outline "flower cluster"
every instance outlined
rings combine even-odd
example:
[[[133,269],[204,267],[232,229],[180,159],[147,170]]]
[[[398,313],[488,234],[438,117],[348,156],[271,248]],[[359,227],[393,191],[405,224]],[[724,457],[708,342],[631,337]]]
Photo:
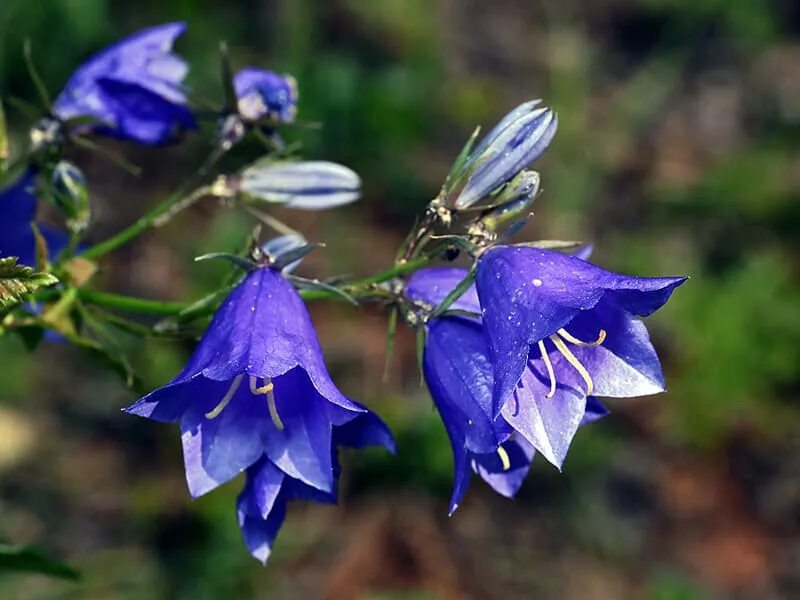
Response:
[[[223,56],[224,104],[211,114],[216,123],[213,155],[198,170],[197,179],[208,179],[194,191],[169,198],[112,238],[91,246],[82,238],[92,223],[88,187],[80,169],[62,156],[69,143],[107,135],[151,146],[179,142],[210,113],[193,110],[185,80],[189,65],[172,50],[185,25],[174,23],[148,28],[100,52],[77,70],[32,132],[26,170],[0,193],[0,257],[17,257],[20,264],[46,271],[60,284],[37,298],[38,288],[19,279],[33,269],[14,270],[14,294],[0,292],[3,329],[51,327],[56,318],[69,342],[110,355],[106,325],[112,323],[134,333],[183,332],[182,326],[213,316],[184,369],[171,381],[123,409],[130,414],[180,426],[187,485],[192,497],[202,496],[245,473],[235,512],[247,547],[260,562],[267,561],[291,500],[336,503],[339,474],[339,448],[377,446],[396,451],[390,430],[373,412],[341,392],[328,373],[305,300],[342,298],[353,303],[376,302],[399,314],[419,333],[423,375],[452,446],[455,477],[449,513],[461,504],[474,471],[500,495],[512,498],[520,488],[537,453],[561,470],[576,430],[608,414],[598,398],[643,396],[665,390],[660,363],[640,318],[659,310],[685,277],[640,278],[609,272],[589,263],[591,248],[561,243],[511,243],[541,191],[541,174],[528,168],[553,141],[559,121],[554,111],[537,100],[522,103],[479,140],[473,135],[389,268],[364,280],[303,278],[295,273],[305,255],[318,246],[264,211],[274,205],[316,211],[352,203],[361,196],[361,178],[348,167],[322,160],[292,161],[276,130],[295,121],[299,93],[294,78],[250,66],[228,76],[227,54]],[[233,263],[227,284],[188,306],[95,292],[85,285],[96,269],[93,262],[153,226],[158,227],[204,197],[218,197],[223,207],[243,210],[282,235],[260,244],[258,227],[241,253],[208,253],[198,259],[223,258]],[[266,154],[232,172],[214,172],[218,159],[249,133],[267,148]],[[46,199],[65,214],[65,232],[37,223],[37,199]],[[152,327],[116,315],[105,324],[92,307],[169,316]],[[46,319],[13,303],[27,294],[54,307]],[[453,262],[466,254],[467,266],[431,265],[433,261]],[[115,361],[127,374],[127,361]]]

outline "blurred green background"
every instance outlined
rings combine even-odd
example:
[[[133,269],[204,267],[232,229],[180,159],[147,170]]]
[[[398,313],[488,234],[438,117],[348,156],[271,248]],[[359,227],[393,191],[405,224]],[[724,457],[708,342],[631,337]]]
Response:
[[[376,451],[346,455],[340,508],[294,505],[266,570],[253,561],[241,543],[233,509],[238,482],[192,503],[185,490],[176,429],[124,416],[118,410],[134,398],[117,379],[68,346],[45,344],[29,355],[15,337],[0,340],[0,538],[18,544],[36,544],[83,571],[77,584],[30,575],[0,575],[0,598],[444,598],[683,599],[800,597],[800,260],[800,4],[792,0],[539,0],[279,0],[217,1],[4,0],[0,5],[0,96],[35,98],[20,52],[24,37],[31,38],[37,63],[52,93],[59,90],[76,64],[104,45],[146,25],[184,18],[191,27],[177,47],[193,66],[188,80],[198,98],[219,99],[216,42],[228,40],[234,61],[291,73],[300,81],[300,126],[285,131],[285,138],[303,142],[303,156],[341,161],[363,175],[366,194],[360,204],[320,215],[280,212],[281,217],[327,247],[303,264],[308,275],[367,274],[387,265],[414,217],[437,191],[450,162],[476,124],[489,125],[524,98],[541,97],[559,112],[560,130],[550,150],[537,164],[546,189],[523,236],[595,241],[595,261],[608,268],[642,275],[691,275],[691,280],[648,325],[665,364],[670,391],[657,397],[610,403],[614,415],[580,432],[561,474],[539,460],[514,503],[491,494],[478,480],[454,518],[446,518],[452,464],[446,436],[416,372],[413,338],[402,332],[388,385],[381,382],[385,320],[377,311],[330,304],[311,307],[334,379],[390,422],[399,440],[398,458]],[[252,221],[209,203],[117,252],[102,264],[97,285],[154,298],[193,299],[217,283],[220,269],[191,261],[196,254],[234,247]],[[145,173],[137,179],[89,153],[72,156],[88,174],[96,212],[91,237],[98,241],[131,221],[195,167],[209,145],[200,137],[157,153],[118,145]],[[177,373],[190,347],[176,342],[129,343],[131,360],[151,388]],[[30,121],[11,110],[18,150]]]

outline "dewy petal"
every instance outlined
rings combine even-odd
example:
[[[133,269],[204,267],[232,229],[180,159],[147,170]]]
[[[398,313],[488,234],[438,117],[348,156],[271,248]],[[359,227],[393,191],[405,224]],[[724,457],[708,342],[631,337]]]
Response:
[[[431,267],[418,270],[408,280],[405,291],[406,296],[411,299],[424,302],[433,307],[438,306],[446,297],[468,274],[468,269],[456,267]],[[480,314],[480,306],[475,286],[473,284],[449,308],[459,310]]]
[[[499,246],[486,252],[478,261],[476,285],[483,312],[483,321],[489,340],[490,355],[495,366],[494,406],[497,411],[510,396],[526,365],[529,347],[564,327],[581,312],[595,307],[602,298],[606,297],[628,312],[641,315],[649,314],[665,303],[676,287],[684,282],[686,278],[636,278],[608,272],[578,258],[552,251],[528,247]]]
[[[209,388],[188,409],[181,418],[181,430],[187,483],[193,498],[202,495],[233,478],[258,460],[263,454],[265,437],[274,433],[267,428],[271,423],[266,404],[255,401],[247,388],[247,384],[241,385],[225,409],[213,419],[205,416],[218,403],[232,383],[228,381],[221,385],[216,382],[209,382]]]
[[[325,366],[321,350],[308,312],[299,294],[279,273],[267,268],[259,268],[250,273],[231,293],[221,305],[189,362],[173,383],[185,381],[199,374],[214,380],[230,380],[242,373],[262,378],[273,379],[299,366],[307,373],[316,391],[329,401],[349,410],[361,411],[336,388]]]
[[[505,451],[509,461],[508,469],[503,463],[497,452],[490,454],[472,455],[472,466],[474,471],[499,494],[511,499],[518,491],[527,475],[535,455],[535,448],[520,436],[515,436],[514,438],[506,441],[501,445]]]
[[[496,451],[498,441],[490,415],[492,394],[492,366],[489,361],[484,335],[479,325],[459,318],[440,318],[430,325],[423,361],[424,375],[432,396],[444,420],[451,420],[462,432],[466,449],[478,453],[487,453]]]
[[[557,468],[561,468],[571,442],[583,418],[586,407],[586,398],[580,387],[568,385],[561,380],[554,396],[550,398],[545,397],[550,387],[546,372],[540,371],[533,363],[523,374],[511,400],[506,403],[501,412],[503,418],[540,453]]]

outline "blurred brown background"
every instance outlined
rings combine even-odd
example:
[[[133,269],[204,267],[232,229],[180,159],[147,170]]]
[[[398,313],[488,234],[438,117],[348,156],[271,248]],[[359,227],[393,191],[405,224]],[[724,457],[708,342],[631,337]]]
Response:
[[[323,126],[291,128],[284,137],[302,142],[304,156],[342,161],[363,175],[366,194],[360,204],[324,214],[279,212],[279,216],[328,247],[303,263],[307,275],[367,274],[388,265],[414,217],[435,193],[455,156],[475,124],[489,125],[524,98],[541,97],[559,112],[560,130],[548,154],[537,163],[546,190],[522,236],[594,240],[596,262],[608,268],[643,275],[692,275],[667,307],[648,322],[671,386],[667,395],[610,403],[613,415],[579,433],[561,474],[539,460],[514,503],[491,494],[478,480],[454,518],[446,517],[452,465],[446,435],[416,372],[413,338],[403,331],[388,385],[381,383],[385,321],[377,311],[328,303],[311,307],[331,370],[341,387],[384,416],[399,438],[399,457],[376,451],[345,455],[340,508],[294,504],[266,569],[252,560],[241,543],[233,509],[239,482],[192,503],[185,489],[177,430],[120,414],[133,397],[118,379],[66,345],[46,344],[30,355],[16,338],[0,338],[0,538],[39,545],[83,571],[80,583],[17,575],[0,577],[2,598],[364,598],[763,599],[800,597],[800,291],[797,229],[800,223],[800,4],[791,0],[603,0],[599,1],[355,0],[215,1],[5,0],[0,7],[0,95],[34,98],[21,58],[22,39],[29,36],[50,91],[57,92],[75,66],[105,44],[149,24],[185,18],[191,27],[177,47],[193,64],[189,79],[197,97],[218,100],[216,41],[228,40],[235,61],[293,73],[301,85],[300,121]],[[196,299],[219,281],[221,266],[191,262],[197,253],[234,248],[253,223],[210,202],[109,257],[97,280],[112,290],[170,299]],[[87,153],[72,156],[88,175],[96,214],[91,239],[100,240],[133,220],[196,166],[209,144],[200,137],[159,152],[119,146],[145,173],[138,179]],[[190,347],[180,343],[128,340],[131,361],[151,388],[177,373]],[[30,122],[12,112],[19,146]]]

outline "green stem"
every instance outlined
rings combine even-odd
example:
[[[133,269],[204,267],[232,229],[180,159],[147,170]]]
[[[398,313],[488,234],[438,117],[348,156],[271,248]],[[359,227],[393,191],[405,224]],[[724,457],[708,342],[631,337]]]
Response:
[[[78,295],[83,302],[107,308],[137,313],[167,316],[177,315],[191,305],[183,303],[150,300],[112,293],[79,288]],[[399,276],[415,271],[425,265],[430,259],[421,258],[413,261],[398,264],[393,267],[375,275],[346,283],[338,287],[344,291],[355,296],[363,296],[370,295],[371,286],[387,281]],[[320,289],[318,290],[300,290],[300,294],[306,302],[327,299],[340,299],[340,295],[332,291]],[[210,314],[215,310],[215,306],[208,306],[199,311],[195,316],[201,316]]]
[[[134,238],[159,221],[165,222],[172,218],[175,213],[192,204],[203,196],[209,193],[211,188],[207,186],[203,186],[188,194],[185,191],[195,186],[207,175],[225,153],[225,148],[217,147],[209,156],[190,180],[177,192],[167,198],[131,225],[110,238],[93,246],[82,253],[83,258],[96,259],[114,250]]]

